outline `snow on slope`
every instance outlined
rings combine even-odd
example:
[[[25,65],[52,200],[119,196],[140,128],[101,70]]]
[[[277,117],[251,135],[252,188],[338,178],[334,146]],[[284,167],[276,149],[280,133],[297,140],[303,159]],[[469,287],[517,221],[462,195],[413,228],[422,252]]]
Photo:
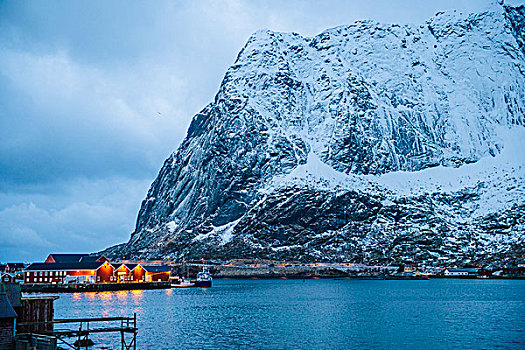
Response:
[[[451,193],[483,184],[481,195],[474,213],[477,217],[496,211],[506,209],[517,203],[523,202],[525,195],[525,127],[515,127],[510,129],[504,128],[498,128],[498,137],[503,140],[505,145],[502,151],[494,157],[489,155],[474,163],[466,164],[459,167],[449,167],[439,166],[413,172],[409,171],[400,171],[379,175],[348,175],[335,170],[321,161],[313,152],[309,153],[307,163],[299,166],[288,174],[275,177],[270,185],[263,189],[261,193],[269,193],[277,188],[283,188],[295,186],[306,186],[319,189],[358,190],[367,192],[374,191],[385,191],[395,196],[418,196],[423,194],[444,193]]]
[[[252,36],[226,74],[214,101],[194,117],[184,141],[165,163],[142,204],[131,240],[117,251],[133,256],[253,257],[350,259],[357,261],[384,259],[385,263],[415,259],[429,263],[502,259],[525,251],[525,208],[523,156],[525,117],[525,8],[510,8],[495,4],[485,11],[466,15],[455,11],[440,13],[419,26],[384,24],[366,20],[330,29],[310,39],[294,33],[259,31]]]

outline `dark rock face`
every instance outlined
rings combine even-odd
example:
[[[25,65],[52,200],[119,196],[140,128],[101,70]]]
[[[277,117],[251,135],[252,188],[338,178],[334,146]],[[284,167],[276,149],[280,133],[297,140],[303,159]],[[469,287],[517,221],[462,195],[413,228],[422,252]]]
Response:
[[[415,261],[433,265],[501,259],[524,253],[524,160],[519,153],[525,122],[524,8],[495,6],[484,13],[466,15],[442,12],[419,27],[382,24],[366,21],[329,30],[311,38],[267,31],[255,32],[225,76],[215,100],[194,117],[184,142],[165,162],[140,208],[135,231],[128,243],[108,249],[109,255],[148,258],[214,258],[221,259],[251,257],[308,260],[319,259],[390,263]]]

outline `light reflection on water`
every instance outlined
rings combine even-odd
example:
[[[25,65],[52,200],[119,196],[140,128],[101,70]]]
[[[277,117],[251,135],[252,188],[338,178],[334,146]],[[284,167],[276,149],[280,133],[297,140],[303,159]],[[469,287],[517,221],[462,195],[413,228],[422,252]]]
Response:
[[[113,316],[132,316],[137,313],[139,332],[137,349],[347,349],[406,348],[427,349],[486,348],[525,349],[525,281],[477,280],[379,281],[341,280],[230,280],[214,280],[214,287],[206,289],[185,289],[64,294],[55,303],[55,317],[60,318]],[[106,335],[94,338],[98,350],[104,345],[119,350],[119,334]]]

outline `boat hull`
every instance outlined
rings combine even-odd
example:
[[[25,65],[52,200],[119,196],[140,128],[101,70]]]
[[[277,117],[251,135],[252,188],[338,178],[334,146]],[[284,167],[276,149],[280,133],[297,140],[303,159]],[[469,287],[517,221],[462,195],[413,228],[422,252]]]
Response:
[[[197,280],[195,284],[195,286],[200,287],[211,287],[212,285],[212,281],[210,280],[200,280],[202,281]]]

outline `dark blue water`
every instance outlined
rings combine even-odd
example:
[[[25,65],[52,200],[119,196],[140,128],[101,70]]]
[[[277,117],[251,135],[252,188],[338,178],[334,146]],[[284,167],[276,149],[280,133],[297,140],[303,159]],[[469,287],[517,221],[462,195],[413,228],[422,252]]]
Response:
[[[375,281],[348,280],[221,280],[215,280],[213,288],[74,294],[61,294],[55,305],[55,317],[128,316],[137,313],[139,330],[138,349],[525,349],[525,281],[483,280]],[[105,346],[120,349],[120,337],[105,335],[102,339],[98,338],[95,349]]]

